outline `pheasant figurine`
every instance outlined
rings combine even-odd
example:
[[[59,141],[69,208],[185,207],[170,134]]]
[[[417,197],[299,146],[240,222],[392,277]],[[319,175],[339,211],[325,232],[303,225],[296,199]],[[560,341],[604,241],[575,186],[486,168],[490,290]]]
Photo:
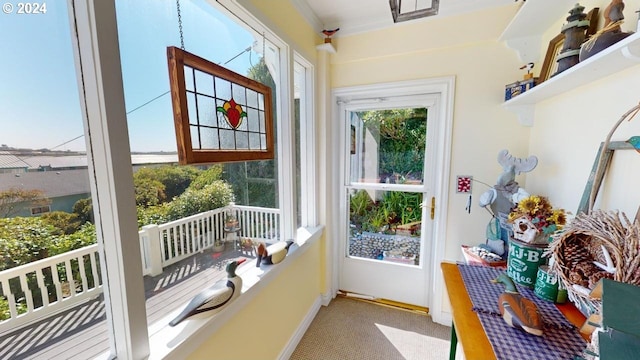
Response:
[[[257,258],[256,267],[260,267],[261,263],[269,265],[277,264],[283,261],[287,254],[291,246],[295,243],[291,240],[285,241],[280,241],[266,247],[264,243],[260,243],[257,248]]]
[[[506,323],[511,326],[537,336],[542,336],[543,332],[543,323],[537,307],[534,302],[522,296],[518,291],[513,281],[506,273],[503,273],[491,282],[505,284],[505,292],[499,296],[498,301],[499,309]]]
[[[245,258],[229,262],[226,267],[227,279],[218,281],[214,285],[203,291],[194,297],[180,314],[169,323],[170,326],[175,326],[187,318],[194,315],[206,312],[210,315],[218,312],[234,300],[241,294],[242,288],[242,278],[237,276],[235,272],[238,266],[246,260]]]

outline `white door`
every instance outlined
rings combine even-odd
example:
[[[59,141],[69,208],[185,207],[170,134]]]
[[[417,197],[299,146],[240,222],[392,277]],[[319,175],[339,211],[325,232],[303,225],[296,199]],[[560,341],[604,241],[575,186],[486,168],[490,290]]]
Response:
[[[418,95],[344,101],[339,106],[342,139],[341,150],[342,157],[341,176],[340,251],[339,289],[347,292],[427,307],[430,299],[429,288],[433,258],[431,204],[434,196],[435,152],[430,144],[435,144],[433,125],[438,123],[439,94]]]

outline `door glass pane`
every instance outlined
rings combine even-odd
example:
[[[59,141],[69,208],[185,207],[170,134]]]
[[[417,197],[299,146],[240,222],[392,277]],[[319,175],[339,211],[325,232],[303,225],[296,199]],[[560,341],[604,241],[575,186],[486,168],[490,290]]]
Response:
[[[419,257],[421,245],[422,193],[356,189],[351,189],[348,196],[349,206],[349,231],[348,256],[414,265],[420,265]]]
[[[424,162],[427,120],[426,116],[427,112],[425,108],[402,108],[396,109],[350,112],[349,116],[350,146],[349,152],[350,166],[350,182],[355,183],[383,183],[406,184],[422,184],[424,179]]]

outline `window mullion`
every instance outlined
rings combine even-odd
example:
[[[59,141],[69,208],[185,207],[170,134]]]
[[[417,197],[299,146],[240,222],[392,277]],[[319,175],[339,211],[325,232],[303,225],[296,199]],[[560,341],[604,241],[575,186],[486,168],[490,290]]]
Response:
[[[111,329],[110,335],[112,356],[123,359],[143,359],[149,355],[149,346],[140,251],[138,237],[131,162],[122,82],[114,0],[70,0],[70,5],[76,62],[79,74],[79,83],[88,153],[92,192],[100,249],[108,323]]]

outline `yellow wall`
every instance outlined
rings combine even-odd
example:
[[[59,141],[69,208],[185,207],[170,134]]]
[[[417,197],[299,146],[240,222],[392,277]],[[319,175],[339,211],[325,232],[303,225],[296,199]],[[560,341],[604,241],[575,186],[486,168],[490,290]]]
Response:
[[[532,193],[538,193],[549,197],[554,206],[562,207],[575,214],[599,146],[617,121],[627,110],[640,102],[640,66],[636,66],[621,72],[545,101],[536,106],[534,125],[531,130],[530,145],[531,153],[539,156],[539,166],[527,176],[527,189]],[[632,151],[617,151],[596,202],[596,208],[608,210],[620,210],[633,218],[640,205],[640,192],[636,189],[640,175],[640,155]],[[625,21],[622,26],[624,31],[637,31],[637,23],[638,15],[633,12],[640,7],[640,0],[626,0],[625,5]],[[640,118],[636,118],[630,122],[624,122],[614,134],[612,141],[625,141],[631,136],[640,134]],[[603,11],[610,1],[606,0],[588,0],[579,2],[586,8],[586,12],[594,7],[600,7],[600,19],[599,28],[603,26]],[[558,33],[566,15],[562,15],[556,24],[547,30],[542,42],[543,55],[550,39]]]
[[[308,61],[314,63],[316,54],[315,45],[320,42],[320,34],[317,34],[293,6],[289,0],[241,0],[239,2],[255,15],[267,26],[302,55],[306,57]]]
[[[508,112],[501,107],[504,97],[504,86],[522,78],[523,72],[518,69],[520,65],[515,53],[497,40],[517,9],[514,4],[491,10],[449,18],[414,22],[380,31],[366,33],[337,39],[337,54],[332,56],[331,73],[332,87],[339,87],[455,75],[456,79],[451,172],[449,180],[450,185],[446,247],[446,258],[452,260],[461,259],[460,244],[478,244],[484,241],[485,226],[490,219],[489,214],[477,206],[477,199],[488,187],[479,183],[473,183],[474,206],[470,215],[464,211],[467,196],[455,193],[455,175],[471,175],[477,180],[493,185],[502,169],[496,161],[497,153],[502,149],[508,149],[517,156],[528,156],[529,129],[519,125],[514,114]]]
[[[230,321],[223,326],[218,332],[191,354],[190,359],[226,359],[242,360],[276,359],[282,351],[318,297],[320,284],[318,270],[320,266],[319,260],[320,242],[315,242],[302,256],[296,259],[286,259],[284,263],[274,266],[284,266],[286,262],[292,260],[287,269],[257,295],[255,299]]]

